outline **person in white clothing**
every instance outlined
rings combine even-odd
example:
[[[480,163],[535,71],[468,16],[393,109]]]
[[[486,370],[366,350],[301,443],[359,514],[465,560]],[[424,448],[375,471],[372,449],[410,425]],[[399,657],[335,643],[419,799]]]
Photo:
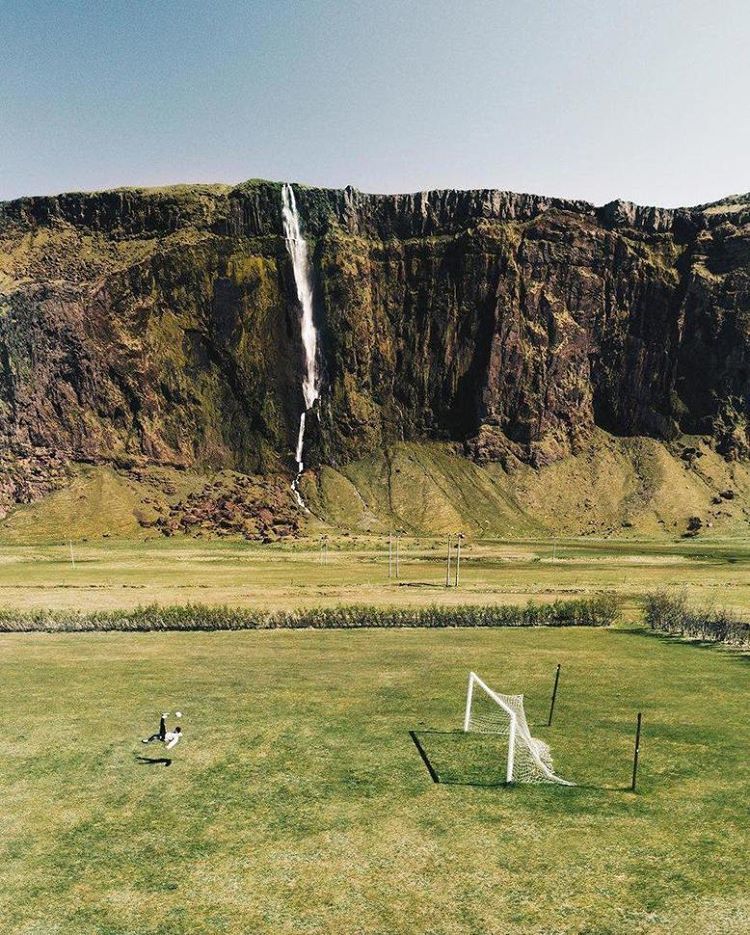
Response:
[[[141,741],[146,744],[158,741],[166,744],[166,749],[169,750],[176,746],[182,735],[182,730],[180,726],[176,726],[171,730],[167,730],[166,721],[169,713],[162,713],[160,720],[160,724],[158,732]]]

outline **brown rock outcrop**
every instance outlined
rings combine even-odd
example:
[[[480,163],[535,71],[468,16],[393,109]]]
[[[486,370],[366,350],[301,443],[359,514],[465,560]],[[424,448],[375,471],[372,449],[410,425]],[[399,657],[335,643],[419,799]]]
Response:
[[[317,309],[325,376],[318,421],[311,419],[305,462],[340,464],[393,440],[427,437],[455,440],[476,459],[546,463],[575,452],[596,424],[614,433],[670,438],[680,433],[703,433],[729,458],[747,458],[750,385],[750,197],[679,211],[641,207],[620,201],[598,208],[586,203],[487,190],[378,196],[358,192],[299,188],[297,197],[318,280]],[[195,186],[23,199],[0,205],[0,452],[45,459],[200,465],[263,473],[290,466],[301,405],[301,353],[293,277],[282,235],[279,185],[256,181],[238,186]]]

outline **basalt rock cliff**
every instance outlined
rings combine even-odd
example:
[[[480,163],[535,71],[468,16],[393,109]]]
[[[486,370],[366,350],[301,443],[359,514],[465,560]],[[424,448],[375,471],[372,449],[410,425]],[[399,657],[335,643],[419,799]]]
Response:
[[[387,196],[297,186],[296,196],[317,279],[316,310],[324,378],[317,419],[310,419],[305,464],[340,466],[400,440],[448,440],[475,462],[550,464],[580,450],[597,426],[617,436],[674,437],[701,434],[727,459],[747,458],[750,390],[750,195],[688,209],[654,209],[617,202],[602,206],[498,191],[445,191]],[[261,474],[291,471],[301,403],[302,353],[294,278],[283,235],[280,185],[254,181],[237,186],[186,186],[27,198],[0,204],[0,461],[3,489],[24,500],[46,491],[66,461],[197,466]]]

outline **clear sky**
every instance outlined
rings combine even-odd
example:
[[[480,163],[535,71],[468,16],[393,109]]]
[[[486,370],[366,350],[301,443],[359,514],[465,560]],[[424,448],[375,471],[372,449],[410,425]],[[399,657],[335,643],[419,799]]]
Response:
[[[492,187],[605,202],[616,197],[666,206],[695,204],[750,189],[750,2],[735,0],[347,0],[0,0],[0,199],[70,190],[197,181],[235,181],[258,177],[385,192],[445,187]]]

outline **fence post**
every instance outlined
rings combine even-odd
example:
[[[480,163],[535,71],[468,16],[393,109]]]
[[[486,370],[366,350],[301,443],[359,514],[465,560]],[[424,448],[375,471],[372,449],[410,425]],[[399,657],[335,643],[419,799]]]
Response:
[[[637,718],[636,735],[635,739],[632,776],[631,791],[636,791],[637,775],[639,756],[642,718],[642,713],[638,711]]]
[[[459,586],[460,580],[460,571],[461,549],[461,542],[464,537],[464,533],[457,533],[457,545],[455,581],[456,588],[460,587]]]
[[[558,663],[556,670],[552,694],[548,719],[547,726],[551,726],[558,688],[561,668],[561,664]]]

